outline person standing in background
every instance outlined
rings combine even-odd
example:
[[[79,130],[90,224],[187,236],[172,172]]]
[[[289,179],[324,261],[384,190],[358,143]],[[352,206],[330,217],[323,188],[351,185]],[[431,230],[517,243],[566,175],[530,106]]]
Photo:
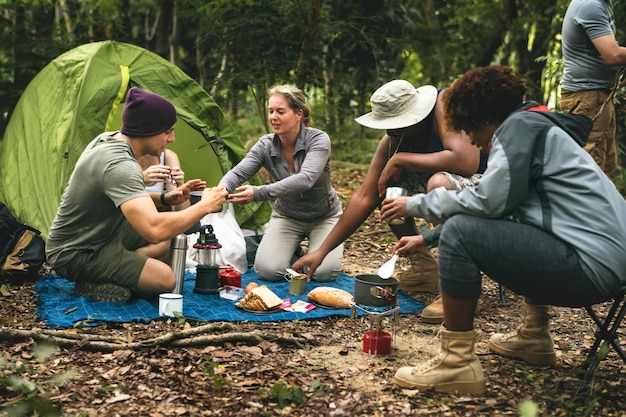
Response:
[[[612,0],[573,0],[568,7],[562,26],[562,48],[564,64],[564,71],[561,83],[561,111],[584,114],[593,120],[593,127],[585,148],[607,175],[618,168],[618,160],[616,138],[616,115],[612,97],[612,90],[616,82],[617,68],[626,65],[626,47],[619,46],[615,36],[616,32]]]

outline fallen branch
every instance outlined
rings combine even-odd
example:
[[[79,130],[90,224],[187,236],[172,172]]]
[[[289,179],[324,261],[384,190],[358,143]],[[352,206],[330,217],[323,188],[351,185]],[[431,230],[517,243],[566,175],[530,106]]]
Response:
[[[275,335],[257,331],[251,332],[234,332],[208,335],[204,333],[217,331],[232,330],[238,328],[230,323],[212,323],[205,325],[171,332],[149,339],[131,342],[124,341],[123,336],[107,336],[76,333],[35,328],[28,330],[5,328],[0,329],[0,340],[20,341],[31,338],[36,341],[49,343],[74,350],[79,349],[94,351],[104,351],[109,352],[122,349],[135,350],[159,346],[184,347],[203,345],[213,345],[222,344],[226,342],[237,343],[258,344],[263,341],[270,341],[282,344],[293,345],[301,349],[307,342],[302,338]]]

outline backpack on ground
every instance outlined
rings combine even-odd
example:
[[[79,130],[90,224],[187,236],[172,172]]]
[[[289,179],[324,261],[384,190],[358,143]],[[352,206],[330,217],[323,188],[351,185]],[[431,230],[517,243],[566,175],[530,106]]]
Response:
[[[3,278],[16,282],[32,280],[37,278],[45,260],[45,243],[40,235],[40,231],[19,222],[4,204],[0,202],[0,272]]]

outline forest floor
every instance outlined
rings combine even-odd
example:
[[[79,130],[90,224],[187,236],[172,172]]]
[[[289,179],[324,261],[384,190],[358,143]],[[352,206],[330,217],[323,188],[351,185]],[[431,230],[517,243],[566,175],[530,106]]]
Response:
[[[418,315],[402,315],[385,323],[385,330],[393,334],[394,348],[390,355],[374,356],[362,352],[363,334],[371,329],[368,318],[334,317],[316,320],[277,322],[202,323],[185,319],[159,320],[145,324],[127,323],[52,331],[39,320],[33,284],[0,286],[0,327],[3,356],[0,360],[0,415],[46,415],[81,416],[393,416],[417,415],[432,416],[626,416],[626,368],[619,357],[611,352],[598,368],[591,388],[578,395],[579,369],[593,340],[595,327],[583,309],[554,308],[552,329],[558,360],[555,366],[540,367],[492,354],[486,346],[491,333],[514,330],[522,318],[521,298],[507,291],[502,304],[497,284],[485,278],[479,313],[476,318],[477,339],[475,349],[483,365],[488,389],[484,395],[457,395],[405,389],[394,386],[393,375],[400,366],[416,364],[433,356],[439,351],[438,326],[422,323]],[[372,273],[386,260],[395,239],[375,212],[345,244],[344,271],[349,274]],[[363,179],[363,168],[344,164],[334,169],[335,187],[345,201]],[[428,304],[434,296],[425,295],[417,298]]]

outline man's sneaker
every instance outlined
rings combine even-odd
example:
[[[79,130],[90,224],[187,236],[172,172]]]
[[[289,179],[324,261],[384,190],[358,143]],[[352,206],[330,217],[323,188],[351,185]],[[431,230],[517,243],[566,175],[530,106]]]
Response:
[[[86,281],[76,282],[75,289],[75,296],[84,296],[93,301],[100,302],[125,302],[129,300],[131,295],[131,292],[129,288],[107,283],[102,284]]]

